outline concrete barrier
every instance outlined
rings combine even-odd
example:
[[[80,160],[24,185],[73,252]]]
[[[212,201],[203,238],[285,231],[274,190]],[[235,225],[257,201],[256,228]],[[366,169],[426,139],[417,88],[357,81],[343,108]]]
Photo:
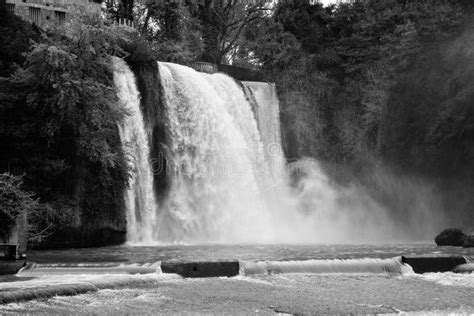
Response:
[[[225,261],[197,261],[193,262],[181,261],[166,261],[161,263],[161,269],[163,273],[171,273],[178,274],[186,278],[194,278],[217,277],[230,277],[234,276],[239,275],[239,271],[240,267],[238,260],[227,260]]]
[[[449,272],[454,270],[457,266],[462,265],[467,263],[465,258],[461,256],[420,256],[416,257],[406,256],[402,256],[402,262],[408,264],[413,268],[414,272],[419,274],[433,272]]]
[[[18,260],[19,261],[2,261],[4,260],[0,261],[0,275],[13,275],[17,273],[20,269],[26,265],[26,262]]]

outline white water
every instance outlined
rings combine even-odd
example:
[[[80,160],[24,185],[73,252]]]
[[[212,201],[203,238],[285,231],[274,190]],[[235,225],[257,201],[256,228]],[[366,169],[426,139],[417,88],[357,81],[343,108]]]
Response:
[[[285,167],[285,160],[281,144],[282,144],[280,125],[279,123],[280,119],[279,102],[276,90],[275,84],[260,82],[242,82],[248,94],[250,94],[251,104],[255,102],[253,107],[259,131],[264,147],[264,151],[265,159],[270,169],[271,174],[276,182],[283,180],[282,173]]]
[[[286,165],[281,146],[278,100],[274,84],[245,82],[241,85],[226,75],[199,73],[188,67],[169,63],[158,63],[163,94],[161,99],[167,119],[166,130],[168,134],[166,175],[170,181],[170,189],[158,207],[153,195],[151,168],[147,159],[149,152],[148,137],[140,110],[138,94],[131,71],[123,64],[116,63],[116,81],[120,99],[136,113],[120,128],[124,144],[133,143],[129,147],[134,155],[134,170],[130,188],[126,197],[128,213],[128,240],[133,244],[182,243],[186,244],[209,243],[311,243],[380,240],[391,240],[405,236],[400,228],[395,226],[387,211],[357,187],[337,187],[324,175],[316,161],[310,159],[302,160],[290,166]],[[295,186],[290,186],[288,168],[296,168],[299,179]]]
[[[140,96],[136,84],[135,76],[123,60],[117,58],[113,58],[114,72],[114,82],[117,90],[120,106],[124,108],[129,114],[123,123],[119,125],[119,131],[121,140],[131,171],[131,176],[129,186],[124,196],[127,213],[127,237],[130,242],[141,242],[148,243],[153,241],[152,234],[154,227],[156,211],[156,203],[153,188],[153,177],[150,162],[149,136],[145,128],[144,119],[140,107]]]
[[[32,263],[21,269],[17,274],[17,276],[24,277],[35,277],[49,275],[47,276],[56,275],[89,275],[133,274],[138,274],[161,273],[159,261],[154,263],[138,264],[97,263],[95,264],[86,263],[74,264],[38,264]]]
[[[266,274],[303,273],[315,273],[319,274],[342,273],[366,274],[366,273],[411,275],[414,273],[412,268],[408,265],[402,263],[399,257],[391,259],[383,259],[371,258],[359,259],[337,260],[317,260],[295,261],[272,261],[250,262],[241,262],[241,274],[245,275]]]
[[[154,236],[158,241],[195,243],[204,242],[248,242],[258,240],[269,241],[273,238],[271,229],[262,230],[267,225],[270,214],[261,191],[265,184],[263,147],[251,107],[242,90],[232,79],[222,74],[210,75],[199,73],[190,68],[174,64],[160,63],[159,67],[164,93],[164,103],[168,114],[169,124],[171,160],[168,164],[172,182],[168,199],[160,211],[159,226]]]

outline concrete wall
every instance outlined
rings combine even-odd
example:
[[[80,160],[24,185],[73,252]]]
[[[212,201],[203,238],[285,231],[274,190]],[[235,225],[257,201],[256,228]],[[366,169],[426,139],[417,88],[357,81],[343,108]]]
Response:
[[[6,6],[9,11],[27,20],[36,24],[41,27],[53,23],[62,23],[70,19],[72,15],[76,12],[87,10],[94,12],[101,12],[101,4],[96,1],[86,0],[6,0]]]

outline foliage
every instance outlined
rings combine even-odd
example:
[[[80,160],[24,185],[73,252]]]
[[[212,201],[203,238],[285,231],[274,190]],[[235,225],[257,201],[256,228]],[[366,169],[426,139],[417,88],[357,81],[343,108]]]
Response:
[[[51,203],[39,203],[34,211],[35,212],[27,212],[27,219],[28,223],[27,228],[27,232],[28,242],[30,246],[34,245],[38,245],[45,241],[46,241],[56,233],[64,230],[77,228],[81,223],[80,215],[78,212],[77,205],[71,200],[65,198],[61,198]]]
[[[80,225],[100,225],[105,221],[96,221],[95,216],[100,213],[109,218],[109,223],[118,226],[124,226],[122,193],[127,184],[127,167],[120,143],[117,126],[126,113],[117,106],[110,56],[126,56],[123,38],[129,36],[119,29],[107,26],[100,19],[89,16],[85,18],[78,17],[63,27],[48,29],[40,42],[33,43],[26,55],[24,65],[9,77],[0,80],[2,91],[0,95],[0,140],[5,150],[0,154],[0,167],[14,174],[25,174],[24,181],[26,190],[34,192],[41,202],[41,207],[31,218],[30,237],[38,242],[56,231]]]
[[[183,4],[181,1],[168,3],[157,1],[139,2],[136,7],[137,15],[136,22],[140,30],[143,41],[142,47],[147,46],[146,50],[152,50],[155,59],[171,62],[186,64],[199,58],[202,54],[204,49],[204,45],[202,41],[202,30],[200,22],[193,13],[193,7]]]
[[[286,153],[290,157],[312,156],[329,165],[338,165],[341,170],[350,170],[351,176],[343,175],[344,181],[358,181],[369,185],[374,192],[379,191],[371,179],[380,164],[397,173],[420,176],[433,180],[444,196],[447,205],[455,205],[454,191],[473,196],[471,175],[474,171],[473,95],[472,29],[468,22],[472,16],[472,4],[465,1],[446,1],[440,0],[412,1],[408,0],[368,1],[356,0],[329,7],[280,1],[273,15],[260,20],[247,28],[239,47],[238,64],[261,68],[268,80],[277,82],[279,94]],[[457,211],[466,215],[473,199],[466,198],[464,203],[457,203]]]
[[[0,17],[0,77],[7,77],[13,73],[18,67],[22,65],[24,61],[24,57],[22,53],[26,52],[30,50],[30,41],[38,41],[40,37],[40,31],[30,24],[20,18],[10,14],[6,14]]]
[[[245,29],[238,43],[238,46],[232,59],[233,64],[250,68],[263,68],[262,70],[270,71],[274,69],[281,69],[297,60],[301,57],[301,45],[293,34],[284,31],[283,26],[272,19],[266,18],[256,20],[248,25]],[[266,75],[272,77],[271,72]]]
[[[158,42],[153,42],[153,47],[156,53],[157,60],[159,60],[184,64],[187,64],[198,59],[202,54],[204,50],[204,45],[201,39],[202,37],[202,29],[198,19],[192,16],[189,8],[179,4],[177,8],[173,9],[173,13],[176,17],[176,21],[174,21],[173,28],[176,28],[173,34],[166,34],[163,40]]]
[[[219,65],[225,61],[231,63],[232,59],[232,55],[236,48],[243,30],[255,21],[264,17],[269,13],[268,1],[264,0],[255,0],[250,2],[235,0],[217,1],[207,0],[199,8],[199,16],[203,29],[203,41],[205,46],[205,50],[203,56],[203,60],[209,62]]]
[[[241,43],[240,39],[245,28],[271,12],[269,4],[266,0],[247,1],[233,0],[218,1],[214,0],[196,1],[143,1],[136,1],[135,10],[135,19],[142,33],[153,46],[159,60],[187,63],[197,60],[201,60],[217,64],[226,63],[232,63],[233,58]]]

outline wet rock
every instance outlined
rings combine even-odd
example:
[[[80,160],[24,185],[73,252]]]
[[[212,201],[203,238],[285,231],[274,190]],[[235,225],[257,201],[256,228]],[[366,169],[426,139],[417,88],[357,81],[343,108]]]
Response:
[[[474,235],[471,234],[471,235],[465,237],[463,244],[463,247],[466,248],[470,248],[474,247]]]
[[[438,247],[439,246],[455,246],[459,247],[463,246],[464,241],[466,237],[466,235],[459,229],[453,228],[449,228],[451,229],[446,229],[436,236],[435,241]]]

